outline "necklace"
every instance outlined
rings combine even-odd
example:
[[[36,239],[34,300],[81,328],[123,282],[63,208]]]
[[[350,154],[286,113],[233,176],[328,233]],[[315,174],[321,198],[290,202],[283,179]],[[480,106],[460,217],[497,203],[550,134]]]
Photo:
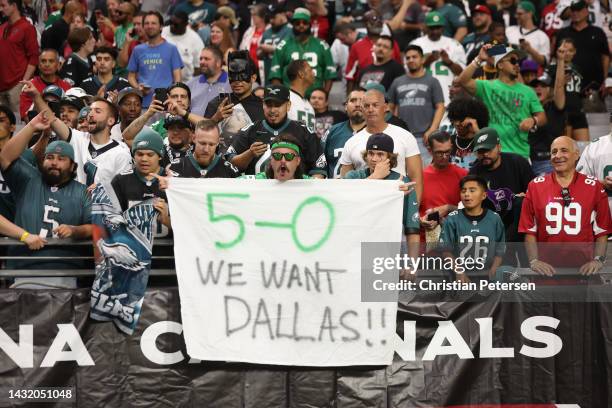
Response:
[[[469,149],[473,141],[473,139],[470,140],[468,144],[464,147],[461,147],[459,144],[459,139],[461,139],[457,136],[455,140],[455,144],[458,149],[462,151]]]

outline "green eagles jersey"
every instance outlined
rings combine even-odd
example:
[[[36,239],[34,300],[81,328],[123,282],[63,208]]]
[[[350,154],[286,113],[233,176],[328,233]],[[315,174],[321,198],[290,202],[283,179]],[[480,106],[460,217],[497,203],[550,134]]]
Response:
[[[275,31],[271,28],[266,29],[262,35],[261,44],[277,46],[282,40],[288,37],[293,35],[292,30],[289,24],[286,24],[277,31]],[[263,61],[264,69],[265,82],[269,84],[270,71],[272,63],[272,56],[268,56],[261,59]]]
[[[419,206],[416,195],[416,191],[414,190],[409,194],[404,196],[403,213],[403,217],[402,221],[404,226],[404,234],[419,233],[420,225],[418,208]],[[370,171],[368,167],[367,169],[354,170],[347,173],[344,178],[347,179],[367,179],[370,175]],[[391,170],[389,175],[384,180],[396,180],[400,179],[401,175],[395,171]],[[408,177],[404,176],[402,179],[405,184],[411,181]]]
[[[85,186],[74,179],[59,187],[51,187],[44,182],[41,174],[36,167],[29,164],[23,158],[19,158],[2,173],[12,192],[16,205],[15,224],[23,228],[30,233],[46,237],[55,236],[54,229],[63,224],[76,226],[91,223],[91,202]],[[37,256],[56,256],[61,257],[74,256],[80,254],[69,249],[55,246],[49,246],[37,251],[31,251],[25,246],[14,247],[11,255],[36,257]],[[61,269],[80,266],[81,262],[62,259],[55,261],[37,261],[33,260],[11,261],[11,267],[46,269],[50,268]]]
[[[457,210],[450,213],[446,219],[443,225],[439,240],[440,245],[440,249],[452,252],[455,257],[476,259],[480,258],[484,259],[485,268],[492,263],[494,256],[503,256],[506,250],[504,225],[497,213],[488,210],[484,207],[483,212],[480,216],[476,217],[469,216],[465,214],[464,210]]]
[[[165,139],[167,136],[167,129],[164,127],[165,123],[165,119],[166,118],[162,117],[151,125],[151,129],[152,129],[158,133],[161,137]]]
[[[300,43],[294,36],[282,39],[273,55],[272,60],[269,80],[276,79],[281,79],[284,84],[289,87],[290,83],[286,73],[286,68],[292,60],[303,59],[307,61],[315,72],[315,82],[306,92],[307,99],[314,88],[323,87],[326,80],[332,80],[336,78],[336,70],[329,47],[325,42],[317,38],[310,36],[305,43]]]
[[[329,130],[327,134],[322,137],[322,145],[327,163],[327,175],[329,179],[336,178],[340,178],[340,170],[341,166],[339,162],[346,141],[354,135],[353,129],[351,127],[349,121],[345,121],[332,126]]]

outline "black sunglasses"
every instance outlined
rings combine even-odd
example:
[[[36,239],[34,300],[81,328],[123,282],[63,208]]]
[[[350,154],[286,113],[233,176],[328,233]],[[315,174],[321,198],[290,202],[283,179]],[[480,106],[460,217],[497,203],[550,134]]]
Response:
[[[293,161],[296,156],[296,154],[287,152],[288,153],[283,153],[275,152],[271,154],[274,160],[279,161],[284,157],[286,161]]]
[[[562,188],[561,190],[562,200],[563,198],[564,207],[567,207],[572,202],[572,198],[570,195],[569,188]]]
[[[513,65],[518,65],[519,61],[519,59],[517,58],[511,58],[507,60],[507,61]]]

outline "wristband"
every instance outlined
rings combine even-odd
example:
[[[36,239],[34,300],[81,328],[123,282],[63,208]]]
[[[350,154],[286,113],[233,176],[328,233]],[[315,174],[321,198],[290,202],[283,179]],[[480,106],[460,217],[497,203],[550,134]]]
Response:
[[[24,232],[21,236],[19,240],[21,241],[19,242],[25,242],[25,240],[29,237],[30,233],[26,231],[24,231]]]
[[[530,267],[532,267],[533,264],[539,260],[536,258],[535,258],[530,261],[529,262]]]

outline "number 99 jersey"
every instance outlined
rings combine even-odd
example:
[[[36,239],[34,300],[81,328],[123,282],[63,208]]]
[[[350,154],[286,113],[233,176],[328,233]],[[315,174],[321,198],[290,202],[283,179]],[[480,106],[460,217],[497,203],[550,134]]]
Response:
[[[561,187],[556,180],[554,172],[543,177],[537,177],[529,183],[527,192],[523,202],[519,226],[519,232],[537,236],[537,242],[561,243],[574,242],[593,242],[598,236],[611,234],[612,224],[607,196],[603,187],[599,181],[592,177],[576,172],[573,180],[568,188],[570,194],[565,194],[565,200]],[[586,251],[593,251],[590,247],[583,246],[585,259],[575,259],[576,264],[583,263],[593,259]]]

